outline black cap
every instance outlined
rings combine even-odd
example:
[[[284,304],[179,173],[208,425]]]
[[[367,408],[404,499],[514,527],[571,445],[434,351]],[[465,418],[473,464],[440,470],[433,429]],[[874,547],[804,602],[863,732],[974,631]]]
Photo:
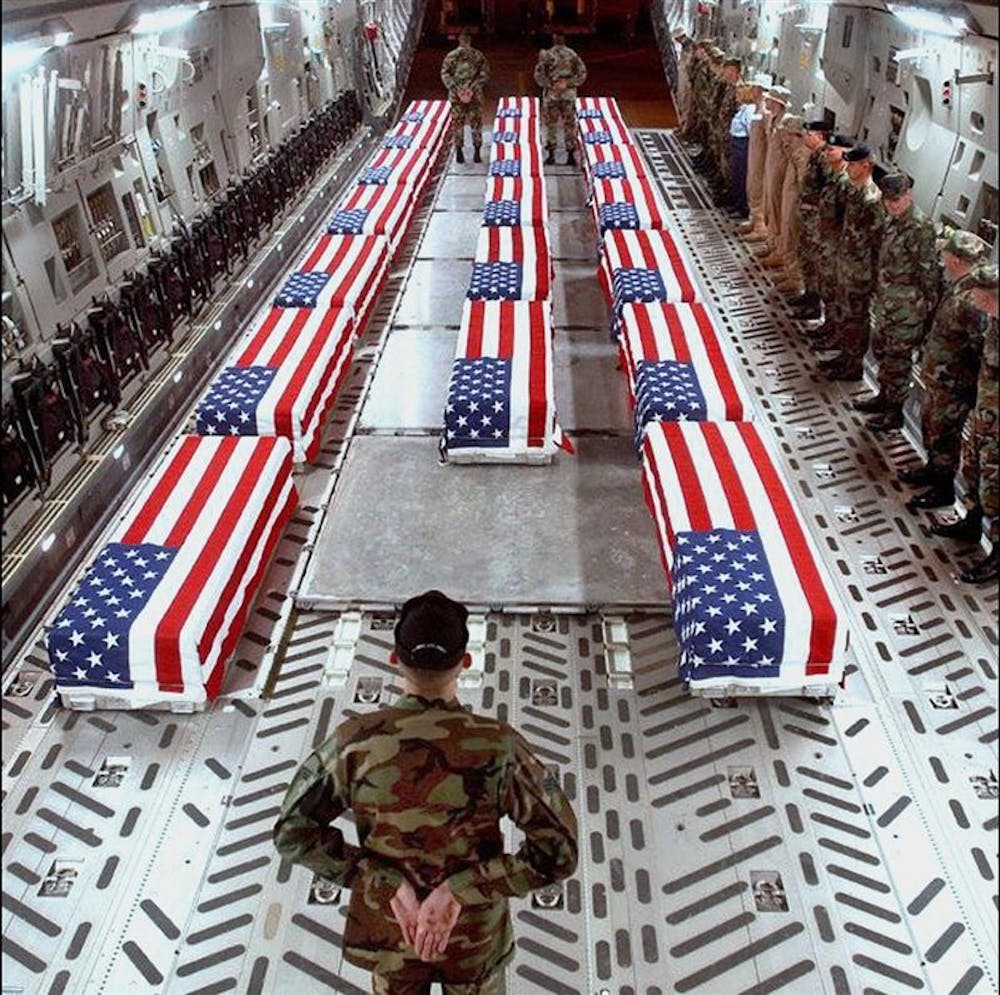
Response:
[[[449,670],[460,662],[468,643],[467,608],[436,590],[431,590],[405,601],[394,629],[396,651],[402,663],[416,669],[435,671]]]
[[[845,161],[852,162],[857,162],[869,159],[872,155],[872,151],[869,146],[862,144],[858,144],[845,153],[843,157]]]
[[[903,196],[909,190],[911,185],[909,177],[905,173],[899,172],[890,172],[879,181],[879,187],[884,197],[892,199]]]
[[[814,120],[805,123],[804,127],[806,131],[825,132],[829,131],[829,126],[827,122],[823,120]]]
[[[850,138],[841,134],[831,133],[827,139],[827,144],[831,147],[850,149],[854,147],[854,141]]]

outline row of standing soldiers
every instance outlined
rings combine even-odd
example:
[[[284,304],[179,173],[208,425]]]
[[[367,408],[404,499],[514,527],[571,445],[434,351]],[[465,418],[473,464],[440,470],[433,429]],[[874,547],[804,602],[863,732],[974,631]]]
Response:
[[[961,575],[971,583],[996,579],[1000,546],[1000,474],[998,468],[997,267],[986,263],[991,247],[972,232],[946,229],[940,236],[913,199],[910,179],[903,173],[878,171],[871,148],[833,131],[826,121],[810,121],[788,111],[790,91],[763,76],[743,83],[741,62],[709,44],[681,37],[677,101],[683,138],[701,147],[694,164],[708,173],[719,204],[743,222],[739,230],[788,299],[816,351],[824,354],[817,364],[822,375],[834,381],[860,382],[868,349],[878,365],[878,393],[855,401],[853,407],[869,415],[868,427],[879,434],[901,428],[915,352],[924,393],[920,422],[927,463],[899,475],[902,483],[924,487],[907,504],[911,511],[944,507],[955,502],[955,472],[963,473],[965,518],[931,525],[935,534],[971,541],[979,539],[985,515],[992,553]]]

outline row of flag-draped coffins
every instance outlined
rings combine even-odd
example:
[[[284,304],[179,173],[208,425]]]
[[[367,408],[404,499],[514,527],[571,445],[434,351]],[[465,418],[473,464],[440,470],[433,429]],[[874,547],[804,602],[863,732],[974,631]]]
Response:
[[[316,456],[326,417],[353,356],[354,343],[364,327],[437,158],[450,123],[449,107],[442,101],[414,101],[389,132],[334,211],[325,233],[307,250],[274,299],[254,317],[196,409],[196,434],[178,437],[124,511],[47,633],[47,646],[58,689],[67,705],[133,708],[170,703],[196,706],[215,697],[272,553],[298,501],[291,466]]]
[[[536,98],[501,97],[493,127],[484,210],[448,388],[444,418],[443,451],[450,462],[545,462],[563,442],[555,417],[552,350],[552,263],[545,178],[542,170],[539,104]]]
[[[600,243],[598,276],[610,310],[612,335],[617,339],[635,415],[635,446],[641,459],[644,494],[656,526],[659,547],[674,600],[674,629],[681,651],[679,670],[691,689],[714,693],[832,693],[843,678],[848,631],[832,596],[829,577],[773,457],[771,444],[754,424],[752,408],[737,367],[709,309],[701,301],[692,263],[670,230],[668,212],[613,100],[604,97],[578,100],[579,136]]]

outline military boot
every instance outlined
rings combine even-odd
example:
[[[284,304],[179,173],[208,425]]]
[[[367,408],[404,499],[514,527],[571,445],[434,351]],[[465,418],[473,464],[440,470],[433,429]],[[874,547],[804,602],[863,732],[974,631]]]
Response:
[[[874,395],[868,397],[855,400],[852,405],[853,409],[860,412],[868,414],[878,414],[885,411],[887,404],[886,399],[883,393],[880,391]],[[914,483],[922,483],[925,481],[914,481]],[[900,480],[904,479],[901,472]]]
[[[567,152],[566,165],[574,167],[577,165],[575,155],[575,150],[571,148]]]
[[[969,542],[976,542],[981,538],[983,514],[977,511],[969,511],[964,518],[953,521],[933,523],[930,527],[930,532],[935,535],[946,538]]]
[[[768,241],[769,237],[767,230],[758,227],[758,228],[752,230],[747,234],[743,236],[744,240],[750,244],[761,244]]]
[[[995,546],[988,556],[974,564],[968,569],[960,574],[961,582],[977,584],[996,581],[1000,573],[1000,546]]]
[[[457,147],[455,154],[455,160],[457,164],[464,164],[465,162],[464,151],[462,147]]]
[[[546,158],[544,161],[544,165],[555,165],[555,148],[548,148]]]
[[[898,429],[903,426],[903,416],[901,408],[897,406],[887,406],[885,411],[866,420],[866,427],[870,430],[876,433],[886,432]]]
[[[473,163],[481,163],[481,145],[475,145],[473,151]]]
[[[766,269],[779,269],[784,265],[784,261],[783,257],[775,252],[773,252],[760,259],[760,264]]]
[[[901,471],[898,475],[899,482],[908,486],[929,486],[933,484],[937,476],[933,468],[926,464],[923,464],[917,467]]]
[[[952,473],[943,473],[936,471],[933,481],[928,489],[912,497],[906,504],[907,509],[912,512],[947,507],[955,501],[954,480]]]
[[[810,291],[805,291],[788,300],[788,303],[795,308],[810,308],[818,306],[820,302],[818,295],[814,292]]]

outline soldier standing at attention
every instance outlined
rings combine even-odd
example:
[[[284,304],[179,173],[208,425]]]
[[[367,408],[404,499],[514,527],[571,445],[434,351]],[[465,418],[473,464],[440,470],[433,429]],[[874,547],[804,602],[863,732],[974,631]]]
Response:
[[[826,341],[816,341],[817,347],[834,349],[838,354],[819,364],[822,372],[831,380],[856,381],[861,379],[864,356],[868,349],[870,332],[870,305],[875,284],[876,268],[881,238],[881,192],[872,180],[873,160],[870,148],[862,143],[844,153],[846,182],[843,189],[843,218],[834,256],[833,291],[829,300]]]
[[[900,482],[912,485],[926,485],[928,489],[912,498],[906,505],[911,511],[944,507],[954,502],[954,477],[959,461],[962,427],[975,402],[986,317],[973,303],[970,293],[972,268],[990,251],[988,244],[970,231],[953,231],[942,249],[945,280],[945,288],[922,348],[921,377],[925,387],[925,395],[921,409],[921,431],[928,462],[923,466],[900,474]]]
[[[554,165],[557,142],[557,128],[561,119],[563,125],[563,139],[567,154],[566,165],[575,165],[575,152],[574,147],[576,122],[575,101],[577,97],[576,88],[582,85],[587,75],[585,64],[575,52],[566,46],[564,35],[552,34],[552,48],[540,51],[534,72],[535,81],[542,89],[542,117],[546,128],[545,143],[547,151],[546,165]]]
[[[968,293],[974,306],[987,316],[975,409],[972,414],[971,430],[962,441],[961,472],[965,486],[963,500],[966,511],[965,517],[954,522],[933,525],[930,530],[937,535],[970,542],[979,541],[984,517],[989,519],[987,537],[991,545],[991,553],[960,574],[960,580],[969,583],[995,582],[1000,574],[1000,444],[1000,356],[998,352],[998,266],[982,264],[972,269]]]
[[[828,170],[824,151],[826,146],[826,123],[818,120],[806,123],[802,141],[809,153],[798,203],[800,232],[798,255],[804,289],[800,295],[791,299],[789,303],[799,310],[795,317],[799,319],[812,319],[821,317],[819,287],[818,258],[821,246],[819,230],[819,202],[824,187],[832,177]]]
[[[483,88],[489,77],[489,63],[482,52],[472,47],[470,34],[464,30],[458,37],[458,46],[445,57],[441,69],[441,79],[448,92],[452,118],[452,132],[457,163],[464,163],[464,130],[467,123],[470,128],[473,146],[473,162],[481,162]]]
[[[351,891],[343,942],[345,959],[372,971],[374,995],[425,995],[437,981],[452,995],[499,995],[504,991],[503,968],[513,955],[513,934],[507,899],[550,885],[574,873],[577,860],[576,819],[556,777],[541,766],[522,737],[503,722],[466,711],[456,698],[459,673],[470,664],[466,609],[436,590],[406,601],[395,628],[395,649],[389,660],[400,667],[405,693],[392,705],[346,719],[304,762],[287,791],[273,835],[280,855]],[[526,834],[516,853],[506,854],[499,822],[506,815]],[[349,810],[354,813],[359,845],[352,847],[330,823]]]
[[[719,98],[713,109],[713,119],[712,140],[716,173],[712,179],[715,189],[717,206],[723,207],[730,206],[732,202],[729,192],[731,181],[731,163],[730,130],[734,116],[739,108],[738,91],[742,69],[742,61],[736,57],[728,57],[724,59],[720,79]]]

